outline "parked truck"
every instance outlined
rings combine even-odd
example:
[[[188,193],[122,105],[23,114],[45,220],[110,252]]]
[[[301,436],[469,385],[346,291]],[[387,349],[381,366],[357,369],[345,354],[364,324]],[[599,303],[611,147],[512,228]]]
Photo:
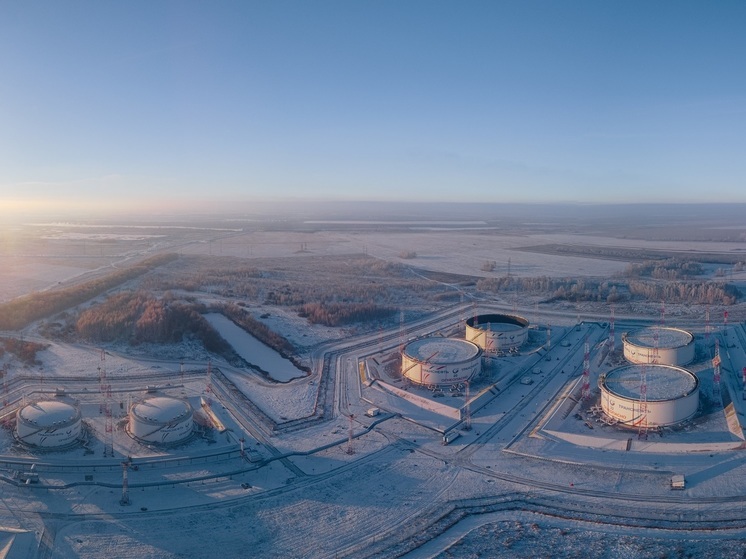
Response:
[[[450,431],[449,431],[443,435],[442,443],[443,445],[447,445],[449,444],[460,436],[462,434],[458,431],[454,430]]]

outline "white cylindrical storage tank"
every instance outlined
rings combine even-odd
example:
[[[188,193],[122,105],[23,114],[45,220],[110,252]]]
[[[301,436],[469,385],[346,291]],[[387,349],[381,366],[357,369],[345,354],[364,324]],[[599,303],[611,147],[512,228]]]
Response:
[[[487,314],[471,317],[466,322],[465,339],[478,345],[484,352],[486,356],[493,357],[503,352],[517,349],[523,345],[528,338],[529,320],[519,316],[502,314]]]
[[[481,360],[482,350],[475,344],[464,340],[436,337],[431,337],[413,341],[405,346],[402,356],[402,375],[415,383],[425,385],[451,385],[468,381],[481,372]]]
[[[82,425],[81,418],[81,413],[78,407],[66,402],[55,400],[43,400],[23,406],[16,414],[16,435],[18,440],[26,444],[42,448],[55,448],[64,447],[72,444],[80,437]]]
[[[694,417],[699,405],[699,379],[685,368],[654,364],[628,365],[616,368],[599,378],[599,385],[601,392],[601,406],[606,415],[629,427],[647,426],[652,427],[673,425]],[[645,402],[642,401],[643,369],[645,377]]]
[[[130,409],[128,427],[129,434],[139,441],[157,444],[171,444],[183,441],[191,436],[193,428],[193,411],[191,406],[187,401],[176,398],[164,396],[153,396],[133,405]]]
[[[625,333],[622,337],[624,349],[624,356],[627,361],[638,364],[647,363],[656,363],[675,366],[684,366],[695,360],[695,345],[693,335],[689,332],[681,329],[666,327],[655,326]]]

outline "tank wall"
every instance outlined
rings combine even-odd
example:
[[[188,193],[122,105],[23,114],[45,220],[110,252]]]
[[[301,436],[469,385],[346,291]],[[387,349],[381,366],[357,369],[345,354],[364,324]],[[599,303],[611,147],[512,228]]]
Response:
[[[132,413],[129,420],[129,430],[131,435],[140,440],[147,442],[158,444],[163,444],[181,441],[191,435],[193,428],[193,418],[191,414],[188,415],[176,422],[159,424],[142,420]]]
[[[441,385],[455,384],[468,381],[481,372],[481,355],[477,355],[473,359],[459,363],[453,364],[433,364],[423,363],[413,359],[405,354],[402,359],[402,371],[404,376],[417,384],[432,385],[436,384]]]
[[[517,349],[525,343],[528,337],[528,328],[517,328],[514,330],[504,332],[484,330],[471,326],[467,323],[465,333],[466,340],[474,343],[480,347],[488,356],[493,356],[502,351],[513,349]]]
[[[641,412],[641,402],[637,400],[619,397],[602,387],[601,392],[601,407],[608,416],[614,418],[627,425],[636,426],[647,423],[648,426],[665,426],[679,423],[693,416],[697,411],[699,403],[699,389],[695,390],[690,394],[680,398],[672,400],[646,402],[647,413]]]
[[[691,343],[677,348],[659,348],[657,352],[658,356],[656,361],[660,364],[679,366],[683,366],[692,362],[695,357],[695,343]],[[655,349],[649,347],[639,346],[625,341],[624,346],[624,358],[631,363],[640,364],[648,364],[654,362],[655,353]]]
[[[16,432],[17,436],[22,442],[39,447],[50,448],[65,446],[73,443],[80,437],[82,426],[80,420],[64,426],[58,427],[44,428],[21,421],[17,421]]]

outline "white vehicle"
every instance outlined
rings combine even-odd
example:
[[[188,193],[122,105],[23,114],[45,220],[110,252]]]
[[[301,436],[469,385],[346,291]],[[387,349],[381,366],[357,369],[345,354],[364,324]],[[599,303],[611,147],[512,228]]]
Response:
[[[681,490],[685,489],[685,476],[680,474],[671,476],[671,489]]]
[[[453,430],[444,434],[443,436],[442,445],[446,445],[450,444],[453,440],[457,439],[461,434],[459,431]]]
[[[521,378],[520,383],[524,385],[530,385],[534,382],[532,378],[526,376],[526,377]]]
[[[380,413],[380,409],[376,407],[373,407],[368,409],[365,413],[366,416],[370,417],[374,417],[379,415]]]

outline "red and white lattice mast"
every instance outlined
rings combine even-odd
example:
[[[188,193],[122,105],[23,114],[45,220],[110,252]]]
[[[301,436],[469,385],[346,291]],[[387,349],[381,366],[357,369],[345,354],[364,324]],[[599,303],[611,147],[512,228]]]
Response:
[[[101,350],[100,356],[99,377],[100,389],[102,401],[101,410],[105,418],[105,427],[104,456],[113,456],[113,423],[111,401],[111,385],[108,380],[106,374],[106,354],[105,350]]]
[[[10,371],[7,366],[1,370],[2,378],[2,390],[3,394],[2,399],[4,407],[7,407],[9,403],[8,382],[8,376]]]
[[[468,431],[471,430],[471,421],[470,398],[470,382],[468,379],[465,383],[465,390],[466,388],[465,397],[465,425],[464,430]]]
[[[211,406],[212,382],[212,377],[211,360],[208,360],[208,363],[206,375],[206,385],[205,389],[206,397],[205,399],[208,406]]]
[[[582,385],[581,398],[584,400],[588,400],[590,397],[590,348],[587,336],[585,340],[584,351],[583,371],[582,378]]]
[[[715,354],[712,361],[713,367],[713,394],[717,400],[720,396],[720,382],[721,372],[720,368],[721,360],[720,353],[719,340],[717,337],[715,340]]]
[[[609,350],[612,354],[615,350],[615,319],[614,306],[612,303],[611,308],[610,322],[609,339]]]
[[[122,496],[120,500],[120,505],[129,505],[130,503],[128,487],[128,472],[130,464],[129,460],[121,462],[122,468]]]
[[[644,362],[641,367],[640,392],[640,411],[638,427],[638,439],[643,440],[647,440],[648,421],[647,396],[647,367]],[[652,365],[658,363],[659,357],[659,337],[660,327],[653,327],[654,340],[653,352],[649,360]]]
[[[350,455],[354,454],[353,442],[354,432],[354,428],[353,423],[354,415],[350,413],[349,419],[348,443],[346,453]]]
[[[641,376],[640,395],[639,409],[638,430],[638,439],[643,440],[647,440],[647,368],[644,362],[641,367],[641,371],[640,378]]]
[[[404,318],[404,314],[403,310],[400,310],[399,317],[399,353],[403,355],[405,343]]]

